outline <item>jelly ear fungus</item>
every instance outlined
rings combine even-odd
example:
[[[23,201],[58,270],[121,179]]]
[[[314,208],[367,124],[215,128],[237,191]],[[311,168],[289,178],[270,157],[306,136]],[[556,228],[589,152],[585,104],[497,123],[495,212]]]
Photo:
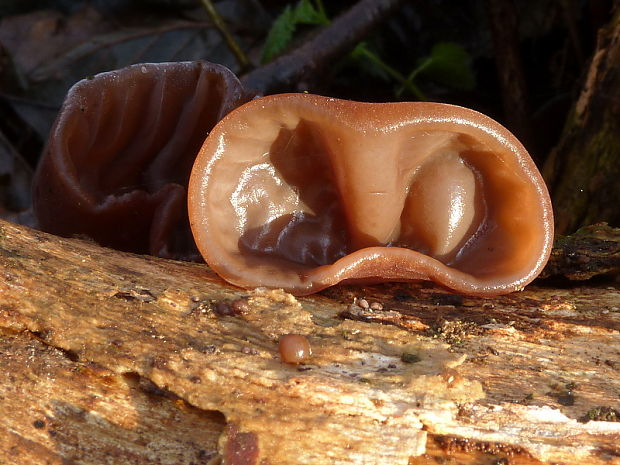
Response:
[[[225,67],[205,62],[181,62],[177,63],[138,64],[116,71],[103,73],[79,82],[71,88],[52,129],[34,181],[34,208],[41,228],[53,233],[66,236],[85,235],[104,245],[128,251],[178,258],[198,257],[189,228],[186,206],[186,187],[196,154],[211,129],[229,111],[250,99],[235,76]]]
[[[545,184],[526,150],[504,127],[480,113],[460,107],[434,103],[359,103],[303,94],[282,94],[257,99],[231,112],[214,129],[201,148],[192,172],[188,193],[190,222],[198,248],[209,265],[228,282],[244,287],[265,286],[282,288],[296,295],[309,294],[340,282],[372,282],[429,279],[461,293],[476,295],[496,295],[520,289],[536,277],[546,263],[552,246],[553,224],[551,204]]]

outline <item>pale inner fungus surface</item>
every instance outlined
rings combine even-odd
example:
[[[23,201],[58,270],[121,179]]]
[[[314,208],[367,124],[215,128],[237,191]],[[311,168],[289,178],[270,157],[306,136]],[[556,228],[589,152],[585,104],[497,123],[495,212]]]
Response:
[[[552,234],[552,214],[548,194],[536,167],[521,144],[499,124],[474,111],[448,105],[420,103],[374,104],[348,102],[310,95],[285,94],[256,100],[233,112],[217,125],[199,153],[190,184],[190,219],[199,249],[209,264],[226,279],[237,285],[281,287],[297,294],[307,294],[344,280],[384,281],[389,280],[432,279],[461,292],[476,294],[496,294],[521,288],[538,274],[549,254]]]

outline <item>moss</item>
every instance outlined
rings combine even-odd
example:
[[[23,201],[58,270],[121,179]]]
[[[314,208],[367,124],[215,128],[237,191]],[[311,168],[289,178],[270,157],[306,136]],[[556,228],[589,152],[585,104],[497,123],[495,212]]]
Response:
[[[571,279],[586,279],[598,275],[620,273],[620,228],[613,228],[604,223],[598,223],[593,225],[582,227],[573,234],[566,236],[557,235],[555,239],[554,246],[551,258],[540,277],[544,278],[556,275],[563,275]]]
[[[620,125],[617,115],[616,101],[620,95],[620,75],[615,71],[617,59],[620,54],[620,47],[611,40],[619,21],[617,17],[610,22],[608,33],[610,41],[602,41],[599,47],[600,59],[596,65],[596,71],[590,70],[591,82],[587,90],[583,90],[579,105],[574,107],[567,120],[560,143],[548,158],[543,169],[544,176],[550,187],[556,215],[557,232],[562,234],[571,233],[580,226],[603,221],[613,224],[620,220],[620,216],[616,204],[620,194],[620,184],[616,181],[620,175]],[[582,113],[576,114],[581,109]]]
[[[553,194],[556,212],[563,217],[559,224],[565,224],[566,232],[570,232],[577,227],[601,221],[613,222],[616,205],[612,200],[618,197],[620,189],[616,181],[620,173],[619,169],[620,139],[616,134],[617,130],[607,126],[611,123],[604,123],[602,127],[588,140],[576,145],[566,154],[565,163],[569,165]]]
[[[458,319],[449,321],[445,320],[441,322],[432,328],[432,337],[441,339],[452,346],[458,346],[463,345],[467,336],[480,334],[481,330],[476,323],[470,321],[460,320]]]
[[[587,411],[585,415],[579,419],[580,422],[597,421],[616,422],[620,422],[620,412],[610,407],[601,406],[599,407],[593,408]]]
[[[617,182],[620,172],[620,129],[616,123],[611,122],[612,117],[610,114],[605,120],[602,127],[593,138],[588,147],[586,157],[591,158],[595,165],[588,187],[590,203],[586,208],[581,226],[600,221],[607,221],[613,223],[617,216],[617,200],[620,196],[620,186]]]

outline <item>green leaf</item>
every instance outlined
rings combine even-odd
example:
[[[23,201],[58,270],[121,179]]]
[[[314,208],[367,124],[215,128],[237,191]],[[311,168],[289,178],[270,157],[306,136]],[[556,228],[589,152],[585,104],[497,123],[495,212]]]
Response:
[[[328,24],[330,22],[323,12],[315,7],[311,0],[301,0],[296,7],[294,11],[295,24],[322,25]]]
[[[469,54],[461,45],[451,42],[442,42],[437,44],[432,48],[430,57],[423,59],[424,67],[419,71],[429,78],[447,87],[460,90],[472,90],[475,86],[475,77],[471,65],[471,58]]]
[[[261,59],[261,63],[267,63],[286,49],[292,41],[297,24],[316,25],[324,25],[330,23],[319,3],[319,8],[315,7],[311,0],[300,0],[293,9],[289,3],[284,10],[276,19],[272,25],[265,42]]]
[[[287,5],[283,12],[278,16],[272,25],[265,42],[261,59],[262,63],[266,63],[270,61],[287,47],[291,41],[295,30],[295,17],[293,10],[290,5]]]

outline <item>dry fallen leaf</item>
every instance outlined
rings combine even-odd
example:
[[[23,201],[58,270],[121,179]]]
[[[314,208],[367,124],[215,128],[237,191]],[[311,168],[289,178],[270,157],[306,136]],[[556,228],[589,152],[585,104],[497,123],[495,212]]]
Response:
[[[98,73],[121,68],[134,63],[199,60],[205,60],[223,64],[234,69],[236,63],[218,33],[204,17],[197,13],[191,19],[156,14],[147,10],[133,14],[140,17],[141,21],[130,19],[126,23],[112,22],[95,6],[84,6],[69,15],[53,10],[43,10],[21,15],[7,17],[0,20],[0,45],[13,68],[1,72],[17,74],[20,88],[10,89],[9,102],[22,119],[36,130],[41,140],[45,140],[57,110],[60,106],[69,87],[79,80]]]

